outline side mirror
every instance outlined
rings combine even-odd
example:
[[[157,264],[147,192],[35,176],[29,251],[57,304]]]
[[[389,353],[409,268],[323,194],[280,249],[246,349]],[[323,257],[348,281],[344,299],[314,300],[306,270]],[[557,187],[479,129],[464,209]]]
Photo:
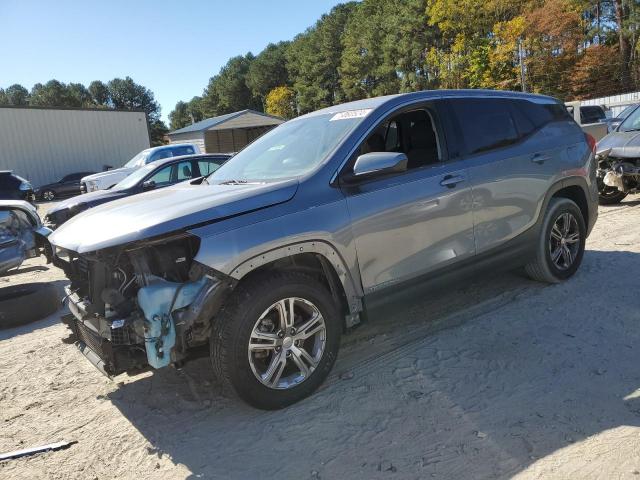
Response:
[[[391,152],[371,152],[358,157],[354,165],[352,174],[348,175],[345,181],[352,182],[367,178],[389,174],[403,172],[407,170],[408,159],[405,153]]]
[[[156,187],[156,182],[152,180],[147,180],[149,181],[145,181],[142,186],[144,191],[155,189]]]

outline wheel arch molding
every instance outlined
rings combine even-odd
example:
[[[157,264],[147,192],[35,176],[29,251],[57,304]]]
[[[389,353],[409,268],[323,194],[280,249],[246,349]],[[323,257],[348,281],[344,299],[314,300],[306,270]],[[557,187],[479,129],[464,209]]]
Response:
[[[346,327],[351,327],[359,322],[359,314],[363,310],[362,297],[358,292],[352,276],[343,259],[335,248],[325,241],[303,241],[289,244],[263,252],[244,261],[230,271],[229,276],[239,282],[250,274],[263,269],[271,265],[277,265],[279,261],[291,259],[295,265],[295,259],[310,255],[316,257],[320,268],[327,280],[331,293],[338,302],[343,294],[345,303]]]

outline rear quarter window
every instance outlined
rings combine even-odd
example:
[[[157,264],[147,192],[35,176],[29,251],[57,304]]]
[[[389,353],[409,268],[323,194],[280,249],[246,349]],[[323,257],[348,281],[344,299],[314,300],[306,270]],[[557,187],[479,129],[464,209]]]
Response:
[[[224,159],[209,159],[203,160],[198,161],[198,165],[199,169],[201,175],[209,175],[215,171],[224,163]]]
[[[554,103],[542,104],[526,100],[513,100],[509,102],[513,105],[514,115],[519,131],[522,136],[526,136],[536,130],[556,121],[569,121],[573,119],[563,105]]]

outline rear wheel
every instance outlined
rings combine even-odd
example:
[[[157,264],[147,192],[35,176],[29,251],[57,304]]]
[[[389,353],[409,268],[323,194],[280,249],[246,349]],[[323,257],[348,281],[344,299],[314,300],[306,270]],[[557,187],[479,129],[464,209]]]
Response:
[[[552,198],[550,202],[543,222],[535,259],[524,267],[527,273],[533,279],[549,283],[558,283],[569,278],[576,272],[580,265],[584,254],[586,235],[585,222],[580,209],[572,200],[565,198]]]
[[[338,354],[341,326],[339,311],[327,289],[317,280],[304,274],[289,272],[257,276],[238,287],[219,315],[211,339],[211,356],[214,369],[220,380],[246,402],[258,408],[267,409],[283,408],[304,398],[313,392],[327,376],[333,365]]]

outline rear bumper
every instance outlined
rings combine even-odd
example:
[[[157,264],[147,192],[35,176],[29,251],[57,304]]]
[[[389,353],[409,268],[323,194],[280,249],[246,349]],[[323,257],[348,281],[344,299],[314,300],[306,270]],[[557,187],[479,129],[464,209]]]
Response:
[[[133,336],[126,325],[118,328],[112,328],[111,322],[104,318],[90,313],[91,307],[66,287],[68,304],[71,314],[63,317],[62,321],[69,326],[73,333],[76,345],[84,356],[101,372],[110,377],[131,370],[144,368],[147,364],[146,352],[143,344],[131,342]]]

